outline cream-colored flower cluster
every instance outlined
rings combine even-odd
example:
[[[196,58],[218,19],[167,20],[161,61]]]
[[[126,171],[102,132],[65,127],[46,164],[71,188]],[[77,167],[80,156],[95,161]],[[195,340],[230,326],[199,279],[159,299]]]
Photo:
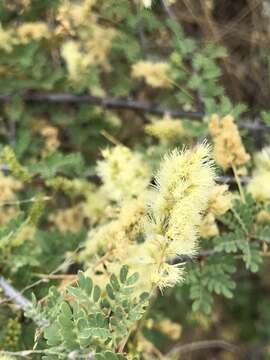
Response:
[[[60,145],[60,142],[58,137],[59,135],[58,134],[59,132],[57,128],[53,126],[46,126],[40,130],[40,132],[43,137],[45,141],[45,148],[42,153],[43,155],[44,156],[56,151]]]
[[[216,223],[216,217],[225,214],[232,206],[232,194],[228,190],[228,185],[215,185],[211,193],[208,205],[208,208],[200,227],[200,235],[203,237],[211,237],[219,234],[218,227]]]
[[[142,220],[145,215],[145,203],[143,197],[131,200],[124,203],[121,208],[118,215],[112,220],[89,232],[88,238],[85,249],[81,254],[81,258],[85,260],[91,260],[97,254],[105,255],[107,251],[113,252],[117,258],[126,258],[127,254],[126,252],[129,245],[134,243],[136,237],[142,230]]]
[[[85,198],[85,202],[83,204],[83,210],[85,217],[89,217],[92,224],[101,224],[107,221],[108,218],[112,218],[115,212],[114,207],[111,206],[111,202],[106,191],[103,186],[98,187],[92,184],[92,188],[84,193]]]
[[[161,144],[168,144],[172,145],[177,143],[182,140],[190,139],[192,135],[190,130],[184,127],[183,122],[179,119],[172,119],[169,115],[165,115],[163,119],[158,120],[154,120],[151,124],[146,125],[145,128],[146,133],[155,137],[160,140]]]
[[[59,147],[60,146],[59,133],[59,129],[56,127],[51,125],[46,118],[41,117],[41,118],[34,116],[31,125],[31,130],[33,134],[41,136],[44,140],[45,145],[42,151],[42,156],[46,156],[51,153],[56,151]]]
[[[10,53],[17,44],[26,44],[34,40],[47,39],[56,38],[61,45],[60,52],[67,66],[69,77],[72,82],[76,82],[82,80],[86,73],[90,71],[91,66],[99,66],[105,71],[110,71],[109,54],[113,40],[118,32],[112,27],[106,26],[100,23],[98,15],[93,9],[93,6],[97,4],[97,0],[83,0],[79,2],[68,0],[62,0],[56,12],[55,18],[51,21],[52,25],[49,27],[45,21],[25,22],[16,24],[11,28],[5,29],[0,25],[0,49]]]
[[[141,60],[132,66],[132,77],[137,78],[144,78],[147,84],[155,88],[165,88],[171,86],[171,82],[169,76],[169,72],[170,68],[168,63],[162,62],[157,62],[145,61]]]
[[[209,131],[213,138],[214,146],[214,157],[218,165],[220,165],[225,171],[229,168],[238,166],[243,165],[250,160],[250,155],[246,151],[244,147],[237,127],[232,116],[228,115],[220,119],[218,115],[214,114],[211,119],[209,125]]]
[[[12,203],[17,201],[17,195],[16,193],[21,190],[23,186],[21,182],[15,179],[11,176],[6,176],[2,173],[0,173],[0,203],[2,208],[0,214],[0,225],[2,225],[6,223],[14,217],[17,212],[17,206]]]
[[[106,27],[99,24],[97,14],[93,11],[93,7],[96,3],[96,0],[84,0],[80,2],[75,2],[68,0],[64,0],[58,10],[57,19],[59,25],[56,32],[60,34],[72,37],[64,42],[61,50],[61,54],[66,63],[70,79],[75,82],[80,81],[91,66],[99,65],[106,71],[110,71],[110,65],[108,59],[110,49],[114,38],[117,34],[116,30],[110,27]]]
[[[255,200],[265,202],[270,200],[270,147],[265,147],[262,151],[258,153],[254,156],[255,168],[252,178],[248,186],[248,191],[254,196]]]
[[[44,22],[27,22],[18,26],[16,30],[16,34],[18,43],[27,43],[33,40],[37,40],[42,38],[46,38],[48,39],[51,35],[51,33],[49,29],[47,24]]]
[[[16,200],[16,191],[18,191],[22,189],[22,183],[19,181],[10,176],[6,176],[1,173],[0,174],[0,203],[3,205],[8,202]]]
[[[68,232],[77,233],[79,232],[83,224],[83,215],[82,206],[80,203],[70,208],[64,209],[57,211],[57,213],[52,214],[48,217],[52,224],[53,223],[60,232],[64,233]]]
[[[19,25],[13,27],[15,28],[4,29],[0,22],[0,48],[7,52],[11,52],[13,49],[13,47],[19,44],[26,44],[33,40],[38,40],[43,38],[48,39],[52,34],[48,27],[48,25],[44,22],[36,21],[38,22],[26,22]]]
[[[150,179],[150,171],[139,153],[133,152],[127,147],[119,145],[113,148],[103,150],[102,153],[104,159],[98,162],[97,169],[97,173],[101,178],[103,183],[103,187],[106,192],[108,197],[112,200],[119,201],[126,199],[131,199],[141,194],[145,189],[149,183]]]

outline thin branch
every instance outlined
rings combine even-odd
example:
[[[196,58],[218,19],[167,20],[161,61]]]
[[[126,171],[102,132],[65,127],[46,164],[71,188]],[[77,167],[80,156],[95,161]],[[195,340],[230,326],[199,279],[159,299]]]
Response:
[[[31,302],[26,298],[18,291],[11,285],[2,277],[0,277],[0,287],[2,288],[5,295],[11,301],[15,304],[21,309],[24,310],[31,305]]]
[[[175,109],[159,106],[158,104],[141,101],[129,98],[126,99],[122,98],[102,97],[94,96],[90,94],[85,94],[79,95],[68,93],[51,93],[31,92],[27,92],[22,95],[22,99],[27,102],[38,102],[36,103],[47,102],[57,104],[64,104],[69,103],[78,104],[87,103],[99,106],[110,109],[130,109],[130,110],[147,112],[156,115],[161,115],[169,114],[173,117],[184,117],[189,118],[195,120],[199,120],[203,117],[203,113],[199,111],[185,111],[181,109]],[[8,102],[12,99],[12,95],[8,94],[0,94],[0,102]]]
[[[216,182],[218,183],[225,184],[235,184],[236,182],[235,178],[234,176],[226,175],[222,175],[224,176],[219,176],[216,178]],[[239,179],[241,184],[245,185],[249,183],[251,179],[251,177],[247,176],[240,176]]]
[[[0,356],[2,355],[6,355],[16,357],[27,358],[31,358],[33,354],[34,355],[54,355],[58,357],[63,354],[63,349],[59,349],[59,351],[48,350],[44,349],[45,350],[26,350],[13,352],[9,351],[1,351],[0,349]],[[84,355],[75,350],[67,354],[67,359],[74,360],[76,359],[81,360],[93,360],[95,356],[95,355],[94,351]]]
[[[211,349],[215,348],[224,350],[233,353],[239,352],[239,347],[236,346],[223,340],[217,340],[207,340],[189,343],[189,344],[175,346],[174,348],[167,353],[166,357],[171,358],[176,355],[178,355],[196,351],[203,350]]]
[[[167,262],[170,264],[179,264],[189,262],[195,262],[199,260],[201,260],[206,257],[212,256],[221,252],[214,250],[205,250],[193,255],[188,255],[182,254],[184,255],[179,255],[169,258],[168,258]]]
[[[123,109],[152,114],[154,115],[163,116],[167,114],[174,118],[186,118],[191,120],[200,121],[204,118],[204,111],[186,111],[182,109],[162,106],[154,102],[147,102],[138,100],[131,98],[100,97],[89,94],[84,94],[78,95],[70,93],[57,93],[35,92],[26,92],[21,95],[24,102],[28,102],[41,103],[46,102],[54,104],[64,104],[68,103],[75,104],[81,104],[86,103],[102,107],[108,109]],[[238,123],[238,127],[252,131],[263,131],[270,132],[270,127],[258,119],[252,121],[244,120]],[[12,94],[0,94],[0,102],[9,102],[12,98]]]
[[[32,302],[30,301],[11,285],[2,277],[0,277],[0,286],[3,290],[4,293],[6,297],[20,309],[24,311],[29,311],[32,307]],[[34,313],[36,312],[34,311],[31,317],[34,322],[40,327],[48,326],[49,322],[48,320],[42,317],[43,316],[38,313]]]
[[[166,0],[161,0],[161,2],[165,11],[170,18],[177,23],[178,21],[178,20],[175,15],[174,13],[171,9]]]

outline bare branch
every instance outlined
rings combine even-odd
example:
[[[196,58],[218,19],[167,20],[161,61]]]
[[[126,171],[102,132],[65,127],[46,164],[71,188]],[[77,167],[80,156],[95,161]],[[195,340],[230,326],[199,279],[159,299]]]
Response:
[[[171,358],[176,355],[178,355],[196,351],[203,350],[211,349],[215,348],[224,350],[233,353],[239,352],[239,347],[236,346],[223,340],[217,340],[208,340],[193,342],[188,344],[180,345],[176,346],[170,350],[166,357]]]
[[[27,307],[31,305],[31,302],[26,298],[18,291],[14,288],[2,277],[0,277],[0,286],[3,290],[4,293],[7,298],[15,304],[21,309],[25,310]]]
[[[216,182],[218,183],[225,184],[235,184],[236,182],[235,178],[234,176],[226,175],[222,175],[224,176],[219,176],[216,178]],[[249,176],[241,176],[242,177],[239,177],[240,182],[244,185],[248,184],[251,179]]]
[[[3,290],[4,293],[6,297],[20,309],[24,311],[30,311],[28,310],[32,309],[35,311],[32,311],[31,319],[40,327],[48,326],[49,325],[49,321],[48,320],[44,318],[38,313],[33,309],[33,305],[31,301],[30,301],[26,298],[17,290],[11,285],[2,277],[0,277],[0,286]]]
[[[161,106],[154,102],[147,102],[138,100],[131,98],[100,97],[89,94],[83,94],[79,95],[70,93],[57,93],[35,92],[26,92],[21,95],[23,100],[27,102],[32,102],[41,103],[46,102],[54,104],[64,104],[68,103],[75,104],[79,104],[88,103],[108,109],[123,109],[152,114],[154,115],[161,116],[168,114],[173,118],[186,118],[191,120],[200,121],[204,118],[204,111],[186,111],[182,109],[166,107],[167,106]],[[251,131],[263,131],[270,132],[270,127],[258,119],[252,121],[246,120],[237,123],[239,127]],[[0,102],[9,102],[12,98],[12,94],[0,94]]]
[[[130,110],[146,112],[156,115],[160,115],[169,114],[173,117],[184,117],[195,120],[199,120],[203,117],[203,113],[199,111],[185,111],[181,109],[173,109],[160,106],[155,103],[150,103],[129,98],[125,99],[108,97],[102,97],[94,96],[90,94],[85,94],[79,95],[68,93],[52,93],[30,92],[22,94],[22,99],[27,102],[47,102],[57,104],[61,104],[69,103],[78,104],[87,103],[99,106],[110,109],[130,109]],[[8,102],[12,99],[12,95],[6,94],[0,94],[0,102]]]

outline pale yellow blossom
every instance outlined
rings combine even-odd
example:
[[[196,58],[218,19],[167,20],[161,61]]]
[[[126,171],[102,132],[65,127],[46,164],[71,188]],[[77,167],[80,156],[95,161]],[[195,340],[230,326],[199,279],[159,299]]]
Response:
[[[1,24],[0,25],[0,49],[1,49],[7,52],[11,52],[13,48],[14,40],[14,35],[13,35],[11,30],[4,30]]]
[[[182,121],[179,119],[172,119],[169,115],[165,115],[163,119],[154,121],[152,123],[145,126],[145,132],[159,139],[161,143],[170,144],[175,144],[181,140],[190,138],[192,135],[189,129],[185,128]]]
[[[104,159],[98,162],[97,171],[103,182],[103,186],[108,195],[112,200],[121,201],[127,199],[131,199],[138,196],[142,192],[143,192],[149,183],[150,179],[150,171],[139,153],[133,152],[127,147],[119,145],[112,148],[103,150],[102,153]]]
[[[263,202],[266,202],[270,200],[270,147],[266,147],[259,152],[254,156],[255,167],[252,178],[247,187],[248,191],[251,193],[255,200]]]
[[[228,185],[224,184],[222,185],[216,185],[213,189],[210,199],[209,204],[209,209],[213,214],[217,216],[222,215],[228,211],[232,206],[232,196],[230,192],[228,190]]]
[[[200,228],[200,236],[204,237],[206,238],[215,236],[219,234],[218,226],[217,225],[215,220],[215,216],[210,211],[203,219]]]
[[[43,38],[49,38],[50,36],[50,31],[46,23],[42,22],[26,22],[16,28],[16,35],[20,43],[27,43],[31,41],[32,40],[37,40]]]
[[[132,66],[132,77],[137,78],[143,77],[148,85],[152,86],[153,87],[170,87],[171,83],[169,77],[169,72],[170,68],[168,63],[163,62],[159,62],[153,63],[155,62],[145,61],[141,60]]]
[[[56,227],[60,232],[64,233],[68,232],[77,233],[79,232],[83,224],[83,215],[82,206],[79,202],[79,204],[67,209],[58,210],[55,214],[50,214],[49,219]]]
[[[264,202],[270,200],[270,172],[262,172],[253,176],[247,187],[248,191],[251,193],[255,200]]]
[[[232,116],[228,115],[220,119],[215,113],[211,118],[209,125],[209,130],[213,138],[214,146],[214,157],[218,165],[219,165],[225,170],[231,167],[236,166],[240,166],[244,164],[250,160],[250,155],[246,151],[244,147],[237,127]]]

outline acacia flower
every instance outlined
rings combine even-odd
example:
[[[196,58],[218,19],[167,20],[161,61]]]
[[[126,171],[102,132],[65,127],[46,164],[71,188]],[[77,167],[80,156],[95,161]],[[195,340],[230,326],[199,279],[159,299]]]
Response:
[[[183,269],[177,265],[171,265],[167,263],[168,258],[180,254],[192,255],[196,252],[198,233],[203,214],[207,208],[209,199],[214,185],[214,170],[213,163],[209,156],[209,147],[203,143],[192,150],[180,151],[177,149],[166,155],[155,178],[156,184],[152,193],[152,200],[149,206],[148,219],[146,223],[146,241],[144,245],[150,259],[149,264],[151,272],[151,281],[159,286],[161,289],[168,286],[172,286],[180,280],[182,276]]]
[[[138,78],[143,77],[148,85],[149,85],[156,88],[161,87],[170,87],[171,84],[168,73],[170,68],[168,63],[162,62],[156,62],[156,63],[149,61],[139,61],[132,66],[132,77]]]
[[[250,159],[250,155],[246,151],[244,147],[237,127],[232,116],[228,115],[220,119],[218,115],[214,114],[211,119],[209,125],[209,131],[213,138],[214,146],[214,157],[217,163],[225,170],[231,167],[238,166],[245,164]]]
[[[148,184],[150,179],[150,174],[148,168],[139,153],[133,152],[128,148],[119,144],[113,148],[103,150],[102,153],[104,159],[98,162],[97,171],[103,182],[103,186],[110,199],[117,201],[121,201],[134,198],[144,191]]]
[[[262,151],[258,153],[254,156],[255,168],[252,179],[248,185],[247,189],[257,201],[265,202],[270,200],[270,147],[265,147]]]

